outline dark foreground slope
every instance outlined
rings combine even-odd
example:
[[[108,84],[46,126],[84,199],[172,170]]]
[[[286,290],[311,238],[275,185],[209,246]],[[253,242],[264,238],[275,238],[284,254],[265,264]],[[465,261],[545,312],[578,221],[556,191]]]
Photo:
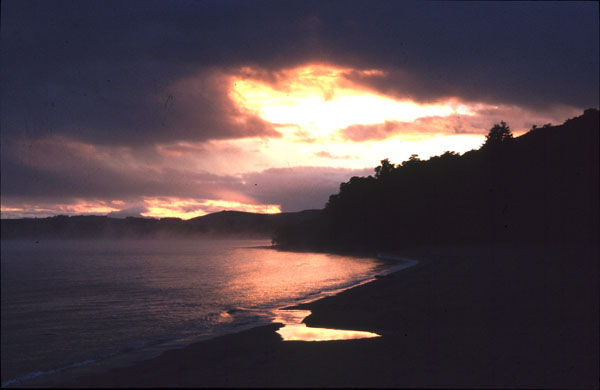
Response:
[[[271,325],[198,343],[184,349],[170,351],[157,358],[97,376],[82,378],[72,386],[95,387],[221,387],[228,386],[327,387],[560,388],[595,388],[599,387],[597,248],[557,246],[449,246],[414,249],[403,254],[422,260],[418,265],[328,298],[303,306],[314,311],[305,321],[311,326],[379,332],[383,337],[372,339],[320,342],[282,341],[275,331],[279,325]]]
[[[581,116],[571,119],[560,125],[535,129],[517,138],[490,144],[462,155],[449,152],[424,161],[414,157],[396,166],[384,160],[372,177],[352,177],[347,183],[341,184],[339,193],[331,196],[320,218],[286,226],[276,233],[275,242],[291,247],[396,249],[418,244],[519,242],[526,243],[565,242],[588,244],[598,241],[599,227],[599,110],[589,109]]]

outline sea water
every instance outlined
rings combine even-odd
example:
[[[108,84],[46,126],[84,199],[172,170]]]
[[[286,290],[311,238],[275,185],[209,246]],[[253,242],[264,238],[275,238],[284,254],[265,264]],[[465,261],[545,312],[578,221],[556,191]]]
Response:
[[[26,385],[32,381],[67,373],[80,367],[121,360],[131,355],[184,345],[196,341],[269,323],[276,317],[275,309],[315,299],[369,280],[390,266],[373,258],[302,252],[287,252],[271,249],[267,240],[205,240],[93,241],[2,241],[1,258],[1,352],[2,386]]]

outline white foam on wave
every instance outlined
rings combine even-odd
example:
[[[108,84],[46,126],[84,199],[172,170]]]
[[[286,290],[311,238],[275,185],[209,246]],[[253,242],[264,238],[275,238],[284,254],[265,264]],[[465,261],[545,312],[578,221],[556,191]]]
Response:
[[[376,258],[384,260],[390,260],[399,261],[402,263],[395,266],[386,269],[385,274],[386,275],[408,268],[415,265],[419,263],[419,260],[410,259],[400,256],[391,254],[379,253],[376,256]]]
[[[89,359],[79,362],[73,363],[69,365],[60,368],[43,371],[38,371],[30,373],[14,379],[9,380],[1,384],[2,388],[15,384],[35,379],[41,376],[56,374],[69,369],[77,368],[85,366],[96,362],[96,360]]]

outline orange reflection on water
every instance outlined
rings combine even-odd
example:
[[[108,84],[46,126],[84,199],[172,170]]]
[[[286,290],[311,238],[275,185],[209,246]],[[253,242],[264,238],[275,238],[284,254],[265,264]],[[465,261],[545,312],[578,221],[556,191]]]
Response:
[[[300,321],[312,313],[308,310],[280,310],[276,312],[275,322],[283,323],[285,325],[276,332],[282,337],[284,341],[322,341],[343,340],[382,337],[375,333],[363,331],[342,330],[323,328],[318,328],[308,327]]]

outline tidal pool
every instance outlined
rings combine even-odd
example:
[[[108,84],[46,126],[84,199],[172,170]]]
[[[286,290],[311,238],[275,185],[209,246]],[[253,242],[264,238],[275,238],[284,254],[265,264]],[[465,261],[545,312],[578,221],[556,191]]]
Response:
[[[282,323],[285,325],[277,331],[284,341],[322,341],[343,340],[382,337],[378,334],[364,331],[342,330],[325,328],[319,328],[309,327],[301,321],[312,313],[310,310],[277,310],[274,322]]]

